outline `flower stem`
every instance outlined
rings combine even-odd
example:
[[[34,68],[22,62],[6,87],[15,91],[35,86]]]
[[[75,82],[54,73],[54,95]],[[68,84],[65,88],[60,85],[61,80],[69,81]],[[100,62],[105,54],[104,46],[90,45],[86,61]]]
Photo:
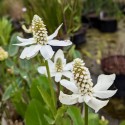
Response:
[[[48,62],[49,61],[45,60],[45,64],[47,72],[49,82],[49,86],[51,93],[53,101],[54,106],[56,107],[55,100],[54,90],[52,86],[52,82],[50,74],[49,65],[48,67]]]
[[[84,109],[85,113],[84,115],[85,115],[84,119],[85,117],[85,125],[88,125],[88,106],[85,102],[85,111]]]
[[[60,83],[57,83],[57,99],[59,98],[60,88]],[[57,100],[57,108],[61,107],[60,106],[60,102]]]

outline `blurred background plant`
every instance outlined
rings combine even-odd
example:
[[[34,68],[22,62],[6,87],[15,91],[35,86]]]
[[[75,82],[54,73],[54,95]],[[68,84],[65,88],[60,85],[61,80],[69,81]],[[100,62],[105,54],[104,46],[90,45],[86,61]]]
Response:
[[[13,18],[12,19],[19,20],[22,18],[23,10],[22,12],[23,5],[22,0],[17,0],[19,1],[15,0],[8,0],[10,1],[6,0],[1,0],[0,3],[0,15],[3,16],[3,15],[6,16]]]
[[[99,15],[101,9],[102,1],[104,0],[99,0],[93,1],[95,0],[91,1],[93,0],[85,0],[83,4],[83,14],[86,15],[93,13],[97,15]]]
[[[116,18],[114,19],[120,19],[122,16],[122,12],[121,12],[119,7],[117,3],[112,0],[106,0],[104,1],[102,0],[101,5],[101,10],[99,11],[102,11],[105,15],[107,18],[114,18],[112,19]]]
[[[0,61],[2,61],[8,58],[8,52],[6,52],[1,46],[0,49]]]
[[[120,18],[122,13],[121,12],[119,7],[117,3],[112,0],[104,0],[106,1],[102,0],[98,0],[94,1],[89,0],[85,0],[83,4],[84,7],[83,12],[84,15],[93,14],[100,16],[99,15],[101,11],[102,12],[106,13],[106,16],[112,18],[110,17],[115,18]]]
[[[5,45],[3,46],[8,45],[11,33],[13,28],[12,27],[11,21],[4,17],[1,19],[0,20],[0,29],[1,27],[0,32],[0,45]]]
[[[34,14],[38,14],[44,21],[47,26],[49,33],[52,33],[56,28],[57,27],[62,23],[64,24],[63,27],[60,32],[59,35],[60,38],[64,38],[66,36],[64,35],[69,35],[73,32],[77,31],[81,26],[81,20],[82,4],[82,0],[73,1],[71,0],[54,0],[51,2],[48,0],[24,0],[25,8],[26,6],[27,10],[24,16],[26,20],[26,22],[30,23]],[[49,28],[50,27],[52,28]]]

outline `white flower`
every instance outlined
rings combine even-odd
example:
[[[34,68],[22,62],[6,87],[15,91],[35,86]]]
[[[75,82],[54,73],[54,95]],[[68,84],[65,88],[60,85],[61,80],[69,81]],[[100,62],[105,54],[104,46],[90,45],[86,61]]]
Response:
[[[60,28],[61,28],[62,24],[60,25],[52,35],[48,36],[47,34],[47,30],[42,20],[39,16],[35,15],[34,16],[32,22],[32,24],[31,29],[33,34],[33,38],[25,39],[18,36],[17,39],[22,43],[16,44],[13,45],[23,46],[32,45],[28,47],[25,47],[20,56],[21,59],[25,59],[25,58],[29,59],[37,55],[37,53],[40,51],[41,54],[45,59],[46,60],[51,59],[54,53],[54,51],[53,51],[51,46],[68,46],[72,44],[73,43],[69,40],[58,40],[54,39],[57,35]]]
[[[55,81],[58,82],[61,80],[62,75],[66,77],[71,78],[72,76],[71,70],[70,72],[69,70],[71,69],[72,63],[73,62],[66,64],[66,59],[64,57],[63,51],[62,50],[58,50],[55,55],[54,58],[54,62],[53,62],[50,60],[48,60],[49,67],[50,71],[51,77],[55,77]],[[40,66],[42,67],[38,67],[38,72],[42,74],[46,74],[47,75],[45,66]]]
[[[93,109],[96,111],[94,112],[96,112],[107,104],[109,100],[107,98],[111,97],[115,94],[117,90],[108,90],[108,89],[113,83],[115,79],[115,74],[109,75],[105,75],[103,74],[98,77],[98,79],[97,83],[93,88],[93,84],[90,75],[89,71],[84,65],[83,61],[79,59],[75,59],[73,66],[74,81],[69,81],[64,79],[60,81],[61,85],[65,87],[69,90],[73,92],[73,94],[71,95],[64,94],[61,90],[60,94],[59,99],[61,103],[68,105],[71,105],[76,103],[80,103],[84,102]],[[107,100],[104,100],[105,99]]]
[[[24,6],[22,9],[22,12],[26,12],[27,10],[26,6],[25,8]]]

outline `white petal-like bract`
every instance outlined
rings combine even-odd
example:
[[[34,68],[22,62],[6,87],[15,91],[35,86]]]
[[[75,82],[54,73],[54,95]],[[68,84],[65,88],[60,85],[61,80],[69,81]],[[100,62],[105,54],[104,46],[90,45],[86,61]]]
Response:
[[[22,43],[12,44],[14,45],[21,46],[25,46],[30,45],[35,43],[35,40],[33,38],[25,39],[22,38],[18,36],[18,38],[17,36],[18,40]]]
[[[52,46],[68,46],[72,44],[73,43],[69,40],[52,40],[48,41],[48,44]]]
[[[107,90],[105,91],[95,91],[93,95],[96,97],[103,99],[106,99],[111,97],[118,91],[116,90]]]
[[[115,79],[116,75],[115,74],[107,75],[102,74],[100,75],[99,76],[97,82],[97,84],[95,85],[93,89],[96,91],[102,91],[100,90],[104,91],[102,90],[107,90],[113,83]]]
[[[45,46],[41,46],[40,53],[41,51],[41,55],[45,58],[45,60],[51,59],[54,53],[54,51],[53,51],[51,46],[49,45],[43,45]]]
[[[60,58],[62,62],[66,63],[65,60],[63,51],[60,49],[55,53],[54,60],[55,64],[58,58]]]
[[[64,67],[64,70],[72,70],[73,66],[73,62],[69,62],[71,63],[67,63]]]
[[[31,45],[29,48],[31,49],[29,51],[31,52],[27,53],[27,57],[28,59],[32,58],[37,55],[37,54],[41,48],[42,47],[38,44],[36,45]]]
[[[17,35],[17,39],[21,42],[25,42],[34,41],[34,38],[31,38],[25,39],[18,36]]]
[[[90,107],[96,111],[94,112],[97,112],[102,108],[107,105],[107,104],[109,101],[110,100],[102,101],[101,100],[94,98],[96,97],[92,97],[88,102],[85,103]]]
[[[107,90],[113,83],[115,79],[115,74],[109,75],[105,75],[103,74],[99,76],[97,84],[93,87],[93,85],[89,70],[83,65],[85,65],[83,61],[80,59],[75,59],[75,62],[74,60],[72,65],[72,63],[67,67],[63,69],[72,69],[72,79],[69,81],[65,79],[61,80],[60,83],[61,85],[69,90],[74,93],[72,95],[68,95],[61,92],[60,94],[61,94],[59,98],[61,102],[61,103],[69,105],[74,104],[79,102],[80,103],[84,102],[90,107],[96,111],[94,112],[96,112],[105,106],[106,106],[109,101],[108,98],[113,96],[117,91],[118,90]],[[107,100],[102,100],[105,99]]]
[[[63,71],[62,74],[66,77],[71,79],[73,76],[72,72],[68,71]]]
[[[55,76],[55,80],[56,82],[60,82],[62,75],[62,73],[58,72],[56,72]]]
[[[47,40],[48,38],[48,42],[49,41],[56,37],[58,33],[59,30],[63,24],[61,24],[55,31],[54,33],[49,36],[48,36]]]
[[[24,58],[29,59],[33,57],[36,56],[36,55],[38,52],[40,48],[39,47],[35,45],[32,45],[28,47],[25,47],[20,56],[21,59],[26,59]]]
[[[64,94],[61,90],[60,92],[59,99],[62,104],[71,105],[72,105],[78,102],[79,95],[75,94],[70,95]]]
[[[37,69],[40,74],[46,74],[47,76],[46,67],[44,66],[39,66],[41,67],[37,67],[39,68]]]
[[[78,89],[76,85],[74,83],[64,79],[60,81],[60,84],[66,88],[74,93],[78,93]]]

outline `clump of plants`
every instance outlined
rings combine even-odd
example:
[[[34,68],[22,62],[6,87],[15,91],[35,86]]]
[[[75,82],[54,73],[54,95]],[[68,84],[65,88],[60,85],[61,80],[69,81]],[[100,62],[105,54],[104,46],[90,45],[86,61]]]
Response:
[[[54,0],[51,4],[49,0],[36,0],[32,1],[30,0],[26,0],[28,1],[24,1],[24,3],[27,9],[26,16],[29,23],[32,19],[32,17],[35,13],[36,14],[40,15],[46,24],[49,33],[52,33],[56,28],[57,27],[63,22],[63,24],[64,24],[62,29],[60,29],[60,32],[58,37],[61,36],[65,37],[65,35],[69,35],[74,32],[78,30],[81,26],[81,21],[82,5],[83,2],[80,0],[76,1],[68,0],[69,1],[63,0]],[[48,28],[48,27],[52,27],[50,28]],[[48,19],[49,16],[49,21]],[[45,7],[46,5],[46,9]]]
[[[107,125],[108,123],[104,118],[99,121],[98,115],[92,114],[94,113],[89,113],[88,106],[96,112],[97,112],[102,108],[107,105],[109,101],[108,97],[112,97],[115,94],[117,90],[107,90],[113,83],[115,79],[115,74],[107,75],[102,74],[98,77],[98,81],[96,85],[93,84],[89,70],[85,65],[84,61],[80,58],[76,58],[70,62],[66,59],[63,50],[60,49],[56,52],[53,51],[51,46],[69,46],[73,44],[69,39],[64,40],[60,40],[56,39],[57,34],[61,28],[62,24],[55,30],[56,31],[49,36],[45,25],[42,19],[38,15],[34,15],[31,25],[31,30],[33,37],[27,39],[17,36],[18,42],[12,43],[14,47],[19,46],[23,46],[24,48],[21,53],[20,58],[20,64],[23,70],[17,68],[19,71],[13,73],[14,80],[13,83],[9,85],[2,97],[2,107],[9,98],[13,103],[16,110],[23,119],[26,125],[32,125],[36,124],[36,120],[38,125],[44,124],[48,125],[51,124],[64,125],[77,124],[82,125],[94,124],[103,125]],[[35,61],[40,62],[35,65],[31,64],[34,59],[35,57]],[[18,51],[11,56],[14,58]],[[6,118],[6,111],[2,117]],[[40,72],[38,73],[31,74],[36,71]],[[82,109],[84,104],[84,110]],[[31,65],[28,64],[29,61]],[[10,109],[6,109],[7,111]]]
[[[105,16],[100,18],[106,18],[111,19],[109,18],[115,19],[113,18],[118,19],[121,17],[121,13],[122,14],[120,9],[117,3],[112,0],[106,0],[102,2],[101,8],[101,12],[105,13],[104,14],[103,16]]]

